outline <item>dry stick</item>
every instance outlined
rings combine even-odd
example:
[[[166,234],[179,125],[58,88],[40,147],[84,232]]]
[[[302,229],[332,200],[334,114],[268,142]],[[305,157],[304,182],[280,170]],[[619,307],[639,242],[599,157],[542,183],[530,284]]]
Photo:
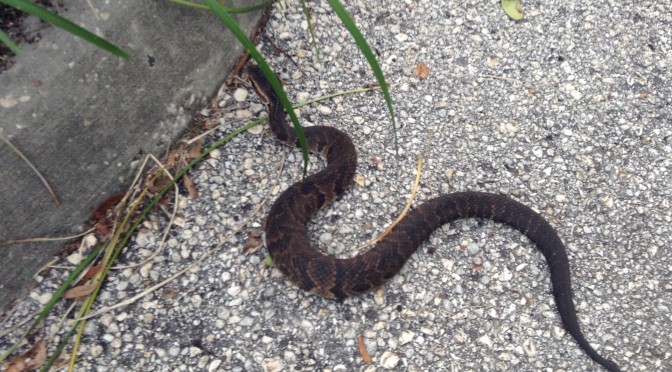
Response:
[[[122,229],[116,229],[117,223],[121,215],[121,208],[117,208],[114,226],[115,232],[111,240],[107,244],[101,263],[103,264],[103,269],[95,274],[91,280],[96,285],[92,292],[83,302],[77,313],[78,318],[85,314],[89,313],[92,306],[114,261],[126,243],[130,235],[128,234],[119,240],[122,233]],[[75,364],[82,335],[84,330],[85,322],[78,322],[67,334],[66,339],[70,338],[77,329],[72,352],[69,362],[68,371],[74,370],[74,364]],[[127,226],[127,224],[143,199],[148,192],[149,186],[146,186],[140,193],[128,206],[128,210],[121,221],[120,226]],[[63,342],[57,348],[57,350],[42,368],[43,369],[50,367],[55,359],[65,345]],[[140,218],[131,223],[131,229],[137,228],[139,222],[149,211],[149,206],[140,214]],[[120,202],[124,204],[130,194],[128,192]],[[158,172],[153,178],[158,177]]]
[[[89,233],[95,231],[95,227],[76,235],[61,237],[30,238],[24,239],[10,240],[4,241],[0,241],[0,246],[15,244],[37,242],[44,242],[53,241],[68,240],[84,236]],[[119,203],[123,203],[128,200],[128,197],[138,181],[147,162],[147,158],[146,156],[127,192],[126,195]],[[42,270],[42,267],[38,272]],[[2,138],[1,134],[0,138]]]
[[[22,320],[17,323],[19,324],[14,324],[6,328],[6,326],[9,321],[14,313],[18,310],[19,306],[15,305],[3,315],[4,319],[0,325],[0,329],[4,329],[0,333],[0,338],[2,338],[18,329],[19,327],[28,322],[34,318],[39,314],[41,310],[37,310],[27,316]]]
[[[96,8],[95,8],[91,2],[91,0],[86,0],[86,1],[92,12],[94,16],[97,21],[100,21],[100,18],[99,13]]]
[[[150,256],[144,260],[140,262],[132,264],[120,266],[115,266],[111,268],[115,270],[120,269],[131,268],[144,265],[145,264],[157,256],[162,251],[165,246],[165,242],[172,226],[177,212],[179,199],[179,192],[177,184],[175,182],[174,187],[175,200],[174,203],[173,211],[171,215],[162,237],[159,243],[159,248],[154,252]],[[171,181],[175,179],[173,176],[164,166],[157,158],[150,154],[149,156],[163,171]]]
[[[148,293],[161,287],[171,280],[182,274],[199,263],[205,258],[218,250],[234,235],[241,230],[249,221],[254,214],[261,208],[268,198],[267,196],[249,218],[245,220],[233,234],[228,237],[217,246],[197,261],[170,279],[148,290],[133,298],[129,304]],[[365,92],[370,90],[381,89],[378,87],[369,87],[345,91],[336,93],[300,103],[295,107],[300,107],[322,100],[342,95],[360,92]],[[124,305],[120,304],[119,305],[103,309],[95,313],[76,319],[83,320],[97,316],[103,313]],[[119,203],[124,203],[129,199],[131,192],[141,175],[141,172],[139,171],[125,196]],[[235,131],[232,135],[236,135],[263,121],[267,117],[262,117],[240,129]],[[147,160],[146,156],[139,170],[144,169]],[[278,172],[278,179],[283,170],[282,166]],[[117,213],[117,217],[114,224],[116,226],[118,221],[119,213]],[[282,163],[284,166],[284,159],[287,153],[285,152]],[[20,322],[24,325],[28,320]],[[207,153],[202,155],[207,155]]]
[[[511,78],[507,77],[488,74],[473,74],[465,75],[450,73],[447,74],[451,75],[457,78],[471,78],[469,77],[481,78],[497,80],[509,81],[514,83],[517,82],[523,82],[519,79]]]
[[[265,204],[270,197],[270,193],[265,197],[242,223],[231,233],[226,237],[216,246],[192,263],[183,269],[157,284],[143,291],[136,295],[121,302],[88,315],[75,319],[77,321],[86,320],[90,318],[96,317],[102,314],[118,308],[126,306],[151,293],[171,282],[175,279],[180,276],[201,264],[206,258],[208,258],[218,251],[233,237],[243,229]],[[279,179],[284,168],[284,166],[280,168],[276,177],[276,182],[279,183]],[[286,160],[286,151],[281,163],[284,164]]]
[[[54,192],[46,180],[35,167],[21,151],[10,142],[5,137],[0,134],[0,139],[6,143],[15,153],[21,157],[24,161],[33,171],[40,179],[45,186],[52,197],[57,207],[60,207],[60,203]]]
[[[379,241],[385,237],[406,215],[410,209],[412,205],[419,187],[420,178],[422,171],[422,161],[423,159],[421,155],[418,156],[417,172],[415,181],[412,190],[411,194],[404,209],[396,219],[386,229],[373,239],[361,245],[355,249],[356,252],[361,251],[363,248],[374,245]]]
[[[18,341],[0,355],[0,362],[3,361],[20,346],[20,342],[28,336],[37,326],[41,322],[46,318],[48,311],[45,312],[46,309],[51,309],[57,300],[61,297],[64,290],[64,285],[61,285],[49,301],[38,314],[38,317]],[[102,251],[102,245],[89,254],[85,260],[84,265],[80,264],[67,278],[65,283],[71,283],[75,275],[84,270],[85,266],[89,266],[87,264],[92,262],[95,257]]]
[[[48,338],[49,342],[49,344],[51,344],[58,334],[58,332],[62,327],[69,319],[70,314],[74,311],[76,306],[78,303],[77,301],[73,301],[73,302],[64,313],[54,330],[53,334]]]
[[[363,335],[359,335],[357,339],[358,343],[358,348],[365,364],[370,365],[372,364],[372,360],[369,354],[363,339]]]
[[[54,267],[52,265],[60,259],[59,257],[53,257],[52,259],[37,270],[32,276],[33,279],[37,281],[37,278],[39,274],[40,273],[44,270],[50,267]]]
[[[127,242],[131,235],[127,234],[119,241],[122,231],[121,229],[116,229],[117,224],[122,216],[121,208],[117,208],[114,226],[115,232],[107,246],[102,259],[103,269],[95,274],[91,281],[96,285],[91,294],[83,301],[82,306],[78,312],[77,317],[80,318],[84,315],[89,313],[98,293],[101,289],[104,281],[112,267],[112,264]],[[69,339],[77,328],[78,329],[68,367],[68,371],[73,371],[82,335],[84,330],[85,322],[76,322],[77,326],[72,327],[66,338]],[[149,186],[145,186],[141,191],[137,197],[128,205],[126,213],[119,224],[120,228],[126,226],[141,202],[149,191]],[[152,203],[141,212],[138,218],[131,222],[131,232],[138,227],[140,221],[149,213]],[[47,366],[51,366],[52,362],[62,349],[61,344],[58,348],[58,351],[47,361]],[[122,204],[126,202],[131,195],[128,191],[120,203]],[[159,172],[151,178],[150,182],[152,182],[159,176]],[[158,197],[155,196],[154,203],[158,202]],[[168,189],[169,185],[163,189],[164,192]],[[186,173],[185,169],[180,175]],[[140,178],[139,173],[136,181]]]
[[[320,101],[325,100],[339,96],[351,94],[356,93],[362,93],[367,91],[380,89],[379,85],[373,87],[369,87],[353,89],[351,90],[341,91],[323,96],[313,99],[301,102],[292,107],[296,109]],[[188,145],[209,134],[215,131],[220,128],[223,124],[217,126],[193,138],[186,142]],[[258,119],[263,119],[262,121],[267,119],[267,116],[263,116]]]
[[[246,130],[262,122],[262,119],[258,119],[236,130],[218,141],[195,159],[186,167],[182,169],[177,173],[176,178],[180,177],[188,171],[195,163],[199,161],[217,147]],[[106,251],[102,261],[114,260],[129,238],[128,234],[121,240],[119,248],[115,248],[111,251]],[[131,229],[135,229],[143,218],[149,213],[149,209],[145,208],[136,219],[132,222]],[[78,318],[85,319],[91,316],[82,316],[82,314],[89,312],[92,302],[87,299],[84,311],[79,314]],[[50,366],[56,355],[60,354],[65,345],[62,342],[58,347],[55,354],[46,362]],[[129,207],[134,208],[146,194],[147,190],[143,189],[139,197],[134,200]],[[95,278],[104,278],[111,267],[105,267],[102,273],[97,274]],[[109,244],[115,245],[120,233],[116,232],[112,240]],[[156,195],[151,201],[149,208],[158,202],[158,198]],[[70,332],[66,335],[66,339],[70,338],[76,329],[73,327]],[[90,296],[95,297],[100,289],[99,285]],[[131,215],[126,215],[121,224],[126,224]],[[128,192],[120,203],[123,203],[130,197]],[[71,359],[71,369],[73,365],[73,359]],[[117,212],[117,220],[119,217],[120,212]],[[168,186],[162,192],[166,192]],[[115,228],[118,222],[115,220]],[[73,351],[73,356],[77,353]],[[80,334],[82,329],[80,326]],[[76,341],[75,345],[79,345]]]
[[[79,234],[75,235],[60,237],[54,237],[32,238],[12,240],[0,241],[0,246],[15,244],[23,243],[40,242],[57,241],[66,240],[70,240],[76,238],[81,237],[95,230],[95,227],[88,230]]]

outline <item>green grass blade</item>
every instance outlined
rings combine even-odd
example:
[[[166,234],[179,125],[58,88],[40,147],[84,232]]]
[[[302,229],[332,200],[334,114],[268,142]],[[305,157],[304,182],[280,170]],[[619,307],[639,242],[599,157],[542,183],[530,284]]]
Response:
[[[363,36],[341,3],[337,0],[328,0],[329,4],[339,17],[345,26],[349,31],[370,65],[381,87],[388,107],[392,123],[396,151],[398,152],[398,143],[395,118],[392,102],[388,87],[381,69],[371,49]]]
[[[306,175],[308,162],[308,149],[305,136],[291,103],[284,92],[282,85],[254,45],[244,32],[240,28],[237,24],[224,10],[215,0],[203,0],[217,15],[220,19],[229,29],[250,54],[250,55],[257,63],[277,94],[280,100],[291,120],[293,124],[303,152],[304,165],[303,174]]]
[[[133,58],[123,50],[106,40],[90,32],[68,20],[60,16],[30,2],[26,0],[0,0],[0,2],[35,16],[55,26],[65,30],[113,54],[125,59],[129,60]]]
[[[234,131],[217,141],[205,150],[187,165],[178,171],[175,175],[154,197],[145,207],[135,220],[122,239],[112,255],[109,262],[114,262],[119,251],[124,247],[139,225],[144,221],[146,217],[154,208],[154,207],[173,186],[191,169],[211,152],[238,135],[261,123],[267,119],[267,115],[257,119]],[[53,306],[62,296],[65,291],[79,275],[88,265],[106,246],[100,246],[86,257],[68,277],[65,281],[56,291],[49,302],[42,311],[37,319],[25,333],[26,336],[46,317]],[[361,88],[345,91],[338,92],[313,99],[296,104],[293,108],[299,108],[320,101],[330,99],[334,97],[370,91],[378,88],[374,87],[372,88]],[[73,324],[72,328],[59,344],[49,359],[43,366],[41,370],[45,371],[48,370],[61,353],[76,330],[77,324]],[[0,356],[0,363],[3,361],[20,346],[19,342]]]
[[[247,7],[227,8],[223,8],[225,12],[230,14],[245,13],[251,12],[263,9],[273,1],[267,1],[256,5]],[[210,10],[209,6],[206,5],[185,0],[168,0],[177,4],[197,9]]]
[[[306,20],[308,25],[309,32],[311,37],[311,42],[316,54],[317,60],[321,66],[322,63],[314,31],[313,24],[312,26],[310,11],[307,5],[305,0],[301,0],[302,9]]]
[[[7,46],[15,55],[20,56],[21,56],[23,52],[17,44],[13,42],[9,36],[1,30],[0,31],[0,42],[1,42]]]
[[[45,319],[57,301],[59,301],[65,292],[76,279],[79,275],[89,264],[94,259],[95,259],[105,246],[101,245],[89,254],[70,274],[54,293],[52,297],[39,314],[38,317],[24,334],[24,338],[28,336],[37,326],[41,321]],[[0,363],[6,359],[20,345],[20,341],[0,356]]]
[[[49,371],[52,366],[60,355],[74,333],[78,324],[74,324],[70,330],[60,342],[57,347],[52,353],[50,357],[40,368],[40,372],[45,372]]]

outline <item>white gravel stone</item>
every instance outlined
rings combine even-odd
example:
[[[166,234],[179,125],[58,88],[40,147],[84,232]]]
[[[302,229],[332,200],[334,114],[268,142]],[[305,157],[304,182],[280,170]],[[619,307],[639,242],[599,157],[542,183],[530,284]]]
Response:
[[[409,39],[408,35],[403,33],[398,33],[400,34],[395,35],[396,40],[400,42],[404,42],[408,40]]]
[[[227,289],[227,294],[228,294],[233,297],[237,296],[242,291],[242,287],[235,285]]]
[[[261,365],[264,372],[278,372],[283,370],[285,366],[283,362],[278,358],[267,358],[263,360]]]
[[[402,345],[404,345],[412,341],[415,336],[415,333],[411,331],[404,331],[400,334],[399,339],[399,343]]]
[[[532,339],[526,339],[523,343],[523,349],[527,356],[530,357],[536,357],[537,355],[536,349],[534,343]]]
[[[238,102],[245,102],[248,96],[248,90],[243,88],[238,88],[234,91],[233,96],[233,98]]]
[[[393,368],[397,366],[400,360],[400,357],[396,354],[392,352],[387,351],[382,354],[380,361],[381,366],[385,368],[389,369]]]
[[[471,242],[467,244],[467,251],[470,256],[474,256],[480,253],[480,247],[475,243]]]
[[[323,232],[325,233],[320,234],[319,241],[323,244],[330,244],[333,240],[333,236],[332,234],[328,232]]]
[[[222,360],[220,359],[216,359],[209,362],[207,369],[209,372],[213,372],[218,370],[222,363]]]
[[[320,105],[319,107],[318,105],[318,111],[323,115],[329,115],[333,112],[332,109],[327,106]]]
[[[308,222],[309,238],[318,247],[343,258],[355,256],[358,246],[377,235],[399,214],[411,189],[418,153],[426,157],[415,207],[442,192],[481,191],[510,196],[545,216],[567,245],[579,321],[586,336],[600,353],[617,361],[623,370],[644,371],[666,370],[665,355],[672,355],[669,339],[672,282],[668,281],[672,236],[672,154],[669,100],[672,95],[672,40],[661,27],[669,13],[661,2],[642,2],[635,8],[601,0],[571,4],[550,0],[542,11],[527,7],[524,22],[511,22],[493,2],[472,1],[462,2],[350,2],[344,5],[374,49],[390,87],[396,118],[394,131],[382,93],[377,90],[337,97],[298,110],[304,125],[329,125],[350,134],[358,151],[357,183]],[[158,248],[173,202],[155,210],[122,252],[124,270],[113,270],[92,311],[120,303],[165,280],[202,257],[207,257],[182,275],[133,303],[89,320],[76,369],[153,370],[166,365],[175,370],[262,370],[266,367],[293,370],[513,371],[550,369],[572,371],[599,370],[564,331],[553,302],[545,260],[526,238],[501,224],[473,220],[457,221],[435,231],[391,281],[373,293],[337,302],[306,293],[295,286],[278,269],[265,267],[266,247],[244,255],[250,229],[262,230],[269,209],[281,191],[302,178],[300,151],[278,143],[263,124],[232,139],[189,172],[200,197],[179,199],[178,214],[163,246]],[[309,2],[320,47],[320,62],[311,44],[301,6],[293,0],[285,6],[276,3],[258,45],[284,83],[289,96],[301,100],[360,87],[376,81],[355,43],[325,2]],[[241,84],[215,101],[192,109],[208,111],[207,124],[220,126],[203,140],[206,146],[267,111],[252,89]],[[39,310],[66,277],[72,264],[62,259],[46,272],[28,298],[7,317],[6,329]],[[60,340],[69,327],[58,327],[64,308],[57,305],[45,321],[45,331]],[[356,339],[361,335],[375,365],[363,367]],[[433,67],[423,80],[412,71],[421,60]],[[324,162],[312,155],[309,174],[324,168]],[[20,329],[2,338],[15,343],[23,336]]]
[[[104,349],[102,345],[93,345],[93,346],[90,351],[91,356],[94,358],[96,358],[103,354]]]

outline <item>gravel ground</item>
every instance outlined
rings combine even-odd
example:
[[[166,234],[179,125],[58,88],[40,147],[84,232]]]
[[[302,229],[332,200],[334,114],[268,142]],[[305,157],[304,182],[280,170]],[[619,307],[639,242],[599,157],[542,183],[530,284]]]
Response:
[[[672,370],[672,255],[667,248],[672,240],[672,122],[672,7],[669,2],[559,1],[525,1],[526,20],[516,23],[509,20],[495,1],[426,1],[350,2],[348,9],[376,53],[392,89],[399,125],[400,157],[394,154],[394,138],[381,93],[371,92],[332,99],[299,110],[304,125],[325,124],[341,128],[353,137],[359,152],[358,185],[318,215],[311,230],[317,246],[340,257],[355,255],[353,248],[381,232],[404,207],[414,178],[417,153],[427,160],[416,204],[443,192],[473,190],[504,193],[540,211],[556,227],[569,249],[576,303],[585,335],[598,351],[629,371]],[[264,268],[264,248],[248,256],[242,254],[248,229],[234,235],[212,257],[167,285],[130,305],[99,316],[88,323],[79,360],[79,370],[304,370],[589,371],[601,371],[563,330],[552,297],[546,263],[532,245],[516,231],[490,222],[465,220],[438,230],[390,283],[374,293],[339,303],[299,291],[277,271]],[[284,147],[264,130],[253,130],[221,147],[193,173],[200,197],[179,202],[178,219],[158,257],[143,266],[115,271],[101,294],[98,306],[113,305],[163,280],[204,255],[250,217],[249,229],[261,229],[267,209],[279,192],[301,177],[301,153]],[[290,98],[300,101],[373,82],[373,76],[344,27],[325,4],[311,4],[323,65],[318,64],[298,1],[288,1],[286,7],[276,6],[260,46],[286,85]],[[265,111],[251,89],[240,88],[216,98],[223,112],[203,112],[222,121],[219,137]],[[158,249],[165,217],[154,214],[127,249],[123,260],[138,263]],[[67,273],[53,269],[29,298],[21,302],[5,326],[25,316],[49,296]],[[356,343],[361,335],[374,364],[366,366]],[[421,61],[430,67],[429,77],[421,79],[412,70]],[[46,333],[54,331],[56,319],[48,319]],[[324,164],[313,157],[312,168]]]

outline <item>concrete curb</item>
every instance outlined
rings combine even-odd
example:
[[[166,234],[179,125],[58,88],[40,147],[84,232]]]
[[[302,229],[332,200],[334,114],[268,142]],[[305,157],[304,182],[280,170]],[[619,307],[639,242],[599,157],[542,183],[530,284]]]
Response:
[[[239,44],[212,13],[187,8],[166,2],[149,2],[99,3],[97,20],[85,2],[66,1],[65,17],[105,37],[133,55],[132,62],[119,59],[59,29],[50,28],[42,31],[43,39],[26,50],[26,55],[0,77],[0,133],[22,151],[49,182],[60,200],[61,206],[57,207],[40,180],[5,143],[0,144],[0,241],[37,237],[65,236],[82,231],[84,223],[96,206],[112,194],[123,191],[133,173],[133,163],[147,153],[162,154],[190,120],[193,112],[215,92],[242,51]],[[23,295],[33,282],[32,275],[63,246],[63,242],[6,245],[0,248],[0,308],[5,308],[14,299]],[[248,34],[259,19],[261,12],[235,15],[239,24]],[[248,1],[240,0],[235,5],[249,5]]]

